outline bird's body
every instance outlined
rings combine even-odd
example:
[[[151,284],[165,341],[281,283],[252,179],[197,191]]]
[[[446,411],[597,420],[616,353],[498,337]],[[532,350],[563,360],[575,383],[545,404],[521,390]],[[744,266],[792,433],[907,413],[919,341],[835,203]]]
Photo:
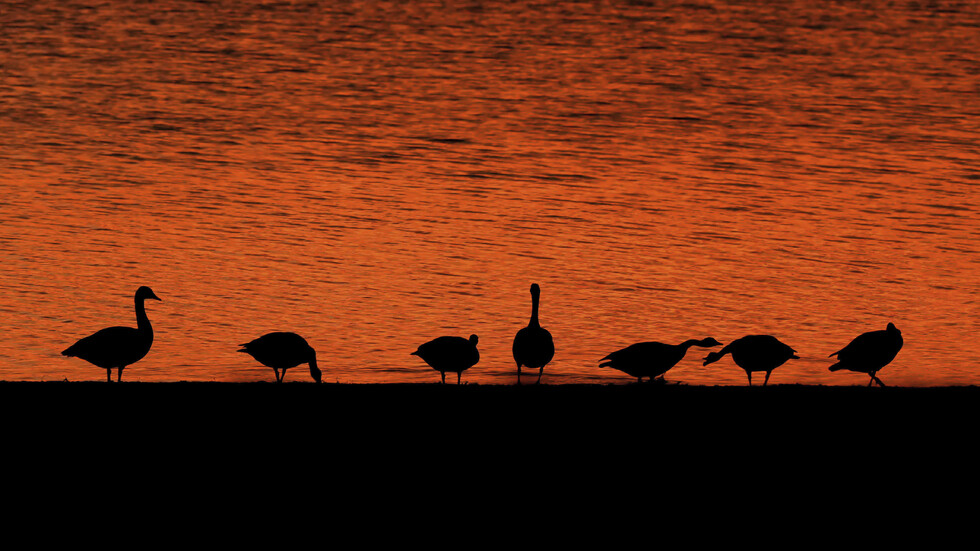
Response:
[[[790,359],[799,359],[792,348],[770,335],[749,335],[736,340],[724,347],[721,351],[709,353],[705,359],[703,365],[707,365],[718,361],[725,355],[731,353],[734,362],[746,372],[751,387],[751,372],[763,371],[767,373],[763,386],[767,384],[772,371]]]
[[[442,336],[420,345],[416,351],[410,354],[419,356],[431,367],[441,373],[442,382],[445,383],[445,372],[457,372],[459,385],[461,378],[461,373],[478,363],[480,356],[477,347],[478,339],[477,335],[472,335],[467,339],[455,336]]]
[[[711,347],[722,344],[712,338],[708,338],[700,340],[691,339],[676,345],[667,344],[659,342],[644,342],[631,345],[608,355],[601,360],[600,367],[611,367],[637,378],[640,383],[643,377],[649,377],[651,381],[656,377],[661,377],[670,369],[682,360],[691,346]]]
[[[248,343],[241,345],[239,352],[247,353],[260,363],[274,370],[277,382],[281,382],[285,379],[286,370],[305,363],[309,364],[311,377],[319,384],[322,374],[317,365],[315,350],[298,334],[290,332],[273,332],[262,336]],[[278,371],[282,370],[281,377]]]
[[[518,372],[518,384],[520,384],[521,367],[539,368],[538,384],[543,372],[543,367],[553,359],[555,351],[553,339],[549,331],[540,326],[538,318],[538,312],[540,289],[537,284],[532,284],[531,288],[532,302],[532,310],[531,317],[527,326],[518,331],[515,337],[512,349]]]
[[[107,370],[107,378],[111,382],[111,369],[117,369],[117,380],[121,381],[122,371],[128,366],[142,359],[149,351],[153,342],[153,333],[151,324],[146,314],[144,302],[147,299],[160,300],[149,287],[143,286],[137,290],[134,298],[137,321],[137,327],[109,327],[81,339],[61,353],[65,356],[81,358],[99,367]]]
[[[867,332],[857,337],[841,350],[830,355],[831,357],[837,356],[838,362],[829,368],[832,372],[843,370],[866,373],[872,376],[868,386],[875,382],[884,387],[882,381],[876,377],[877,371],[890,363],[901,349],[904,343],[901,333],[894,324],[889,323],[885,330]]]

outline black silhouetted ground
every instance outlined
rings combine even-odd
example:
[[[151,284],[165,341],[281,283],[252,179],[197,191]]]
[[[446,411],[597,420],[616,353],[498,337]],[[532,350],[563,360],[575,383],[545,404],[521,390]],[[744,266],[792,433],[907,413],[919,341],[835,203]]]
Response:
[[[0,403],[8,458],[39,465],[54,478],[78,476],[130,482],[176,476],[193,485],[233,481],[277,487],[283,483],[299,494],[312,483],[321,492],[333,493],[345,488],[413,485],[418,492],[431,485],[443,490],[498,479],[532,488],[569,484],[564,491],[577,492],[576,479],[627,494],[638,484],[655,487],[724,482],[776,488],[827,479],[846,480],[853,484],[905,484],[916,477],[953,477],[973,453],[980,387],[927,388],[816,387],[780,385],[765,387],[705,387],[657,384],[508,386],[416,384],[375,385],[288,383],[13,383],[0,383]]]
[[[713,387],[647,384],[611,385],[466,385],[412,384],[206,383],[0,382],[0,407],[8,414],[8,427],[39,425],[108,433],[180,430],[189,438],[206,438],[213,432],[318,436],[359,435],[398,430],[425,435],[461,438],[467,434],[510,434],[514,439],[572,435],[588,438],[635,433],[636,439],[652,438],[656,435],[713,434],[733,437],[757,435],[798,439],[808,435],[852,437],[944,430],[973,420],[980,398],[979,387],[914,388],[774,385],[767,387]]]

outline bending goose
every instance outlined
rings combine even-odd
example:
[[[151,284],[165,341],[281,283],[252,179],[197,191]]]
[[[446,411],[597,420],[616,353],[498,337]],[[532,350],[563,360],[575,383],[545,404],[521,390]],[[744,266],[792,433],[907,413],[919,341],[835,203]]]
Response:
[[[480,357],[477,348],[478,339],[477,335],[471,335],[469,339],[453,336],[442,336],[420,345],[416,351],[410,354],[419,356],[431,367],[441,373],[442,383],[445,383],[445,372],[456,372],[458,377],[456,384],[460,384],[462,372],[478,363]]]
[[[765,371],[766,375],[763,387],[767,384],[772,371],[790,359],[799,359],[792,348],[770,335],[749,335],[733,341],[718,352],[711,352],[704,360],[703,365],[711,364],[721,359],[724,355],[731,353],[734,362],[745,371],[748,377],[749,386],[751,386],[751,372],[756,371]]]
[[[553,340],[550,332],[540,326],[538,319],[538,312],[540,292],[540,287],[536,283],[531,285],[532,309],[530,320],[526,327],[518,331],[513,342],[513,356],[517,364],[518,380],[520,385],[521,367],[538,368],[539,374],[536,384],[540,383],[543,367],[551,361],[555,352]]]
[[[243,347],[237,351],[249,354],[260,363],[274,370],[277,383],[281,383],[285,379],[286,370],[308,362],[311,376],[316,383],[320,383],[322,374],[317,365],[316,353],[303,337],[295,333],[289,332],[272,332],[240,346]],[[280,368],[282,372],[281,377],[279,372]]]
[[[99,367],[107,370],[107,380],[111,383],[111,369],[117,368],[117,381],[121,382],[122,373],[124,368],[142,359],[150,350],[153,340],[153,331],[145,310],[144,301],[148,299],[161,301],[148,286],[140,286],[134,297],[137,322],[137,328],[125,327],[109,327],[81,339],[61,353],[65,356],[81,358]]]
[[[641,382],[643,377],[649,377],[652,383],[654,378],[659,376],[663,380],[664,374],[682,360],[688,350],[691,346],[710,347],[722,345],[717,340],[709,337],[701,340],[691,339],[676,345],[672,345],[658,342],[646,342],[634,344],[610,354],[602,359],[599,367],[611,367],[635,377]]]
[[[842,349],[830,355],[830,357],[837,356],[839,362],[829,367],[830,371],[848,370],[857,372],[870,374],[869,387],[874,381],[883,387],[884,383],[876,377],[876,372],[891,362],[903,346],[903,339],[901,333],[894,324],[888,322],[887,329],[869,332],[858,336]]]

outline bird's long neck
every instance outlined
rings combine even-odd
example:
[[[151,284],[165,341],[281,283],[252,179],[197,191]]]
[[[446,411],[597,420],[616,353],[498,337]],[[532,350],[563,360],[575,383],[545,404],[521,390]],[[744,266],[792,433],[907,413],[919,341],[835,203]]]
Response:
[[[311,376],[317,384],[321,382],[322,373],[317,364],[316,355],[315,351],[311,347],[310,351],[310,355],[308,363],[310,370]]]
[[[690,347],[695,345],[701,342],[695,339],[689,339],[679,344],[678,347],[682,349],[686,352]]]
[[[530,319],[529,326],[534,327],[539,327],[538,311],[539,309],[539,294],[532,294],[532,310]]]
[[[144,299],[138,297],[135,301],[135,306],[138,330],[142,333],[147,334],[152,340],[152,327],[145,310]]]

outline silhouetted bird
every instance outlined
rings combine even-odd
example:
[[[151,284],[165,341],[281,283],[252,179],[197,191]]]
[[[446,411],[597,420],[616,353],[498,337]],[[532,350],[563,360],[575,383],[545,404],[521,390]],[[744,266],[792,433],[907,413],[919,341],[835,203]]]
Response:
[[[106,328],[80,340],[62,352],[64,356],[81,358],[99,367],[107,370],[107,379],[111,383],[111,369],[117,368],[117,381],[121,381],[123,369],[143,358],[150,350],[153,340],[153,331],[145,310],[144,301],[147,299],[160,300],[149,287],[142,286],[135,292],[135,306],[137,322],[137,328],[125,327],[114,327]]]
[[[513,344],[513,356],[517,364],[518,376],[518,384],[520,384],[521,370],[522,366],[539,369],[539,375],[536,384],[540,382],[544,367],[552,360],[555,350],[553,340],[550,332],[540,326],[538,318],[538,312],[540,292],[540,288],[536,283],[531,285],[532,309],[530,320],[527,326],[519,331],[516,335]]]
[[[883,382],[876,377],[876,372],[891,362],[903,346],[903,339],[901,333],[894,324],[889,323],[886,329],[864,333],[858,336],[842,349],[830,355],[830,357],[837,356],[838,362],[830,367],[829,371],[847,370],[870,374],[869,386],[875,381],[881,386],[885,386]]]
[[[317,366],[316,353],[303,337],[291,332],[274,332],[262,336],[242,346],[238,351],[246,353],[262,364],[273,369],[275,373],[277,382],[283,382],[287,369],[308,362],[311,376],[317,384],[321,382],[321,372]],[[282,370],[281,377],[278,370]]]
[[[477,348],[478,339],[477,335],[471,335],[469,339],[453,336],[442,336],[421,345],[410,355],[416,355],[423,359],[432,368],[441,373],[442,383],[445,383],[445,372],[456,372],[458,377],[457,383],[460,384],[462,372],[478,363],[480,357]]]
[[[799,359],[792,348],[770,335],[749,335],[733,341],[718,352],[711,352],[704,360],[703,366],[717,361],[730,352],[734,362],[745,371],[748,377],[749,386],[751,386],[751,372],[756,371],[765,371],[766,375],[763,387],[767,384],[772,371],[790,359]]]
[[[649,377],[651,381],[658,376],[662,378],[664,374],[682,360],[688,350],[691,346],[710,347],[722,345],[716,340],[710,337],[702,340],[691,339],[677,345],[673,345],[657,342],[646,342],[634,344],[610,354],[600,360],[600,367],[611,367],[635,377],[641,382],[643,377]]]

